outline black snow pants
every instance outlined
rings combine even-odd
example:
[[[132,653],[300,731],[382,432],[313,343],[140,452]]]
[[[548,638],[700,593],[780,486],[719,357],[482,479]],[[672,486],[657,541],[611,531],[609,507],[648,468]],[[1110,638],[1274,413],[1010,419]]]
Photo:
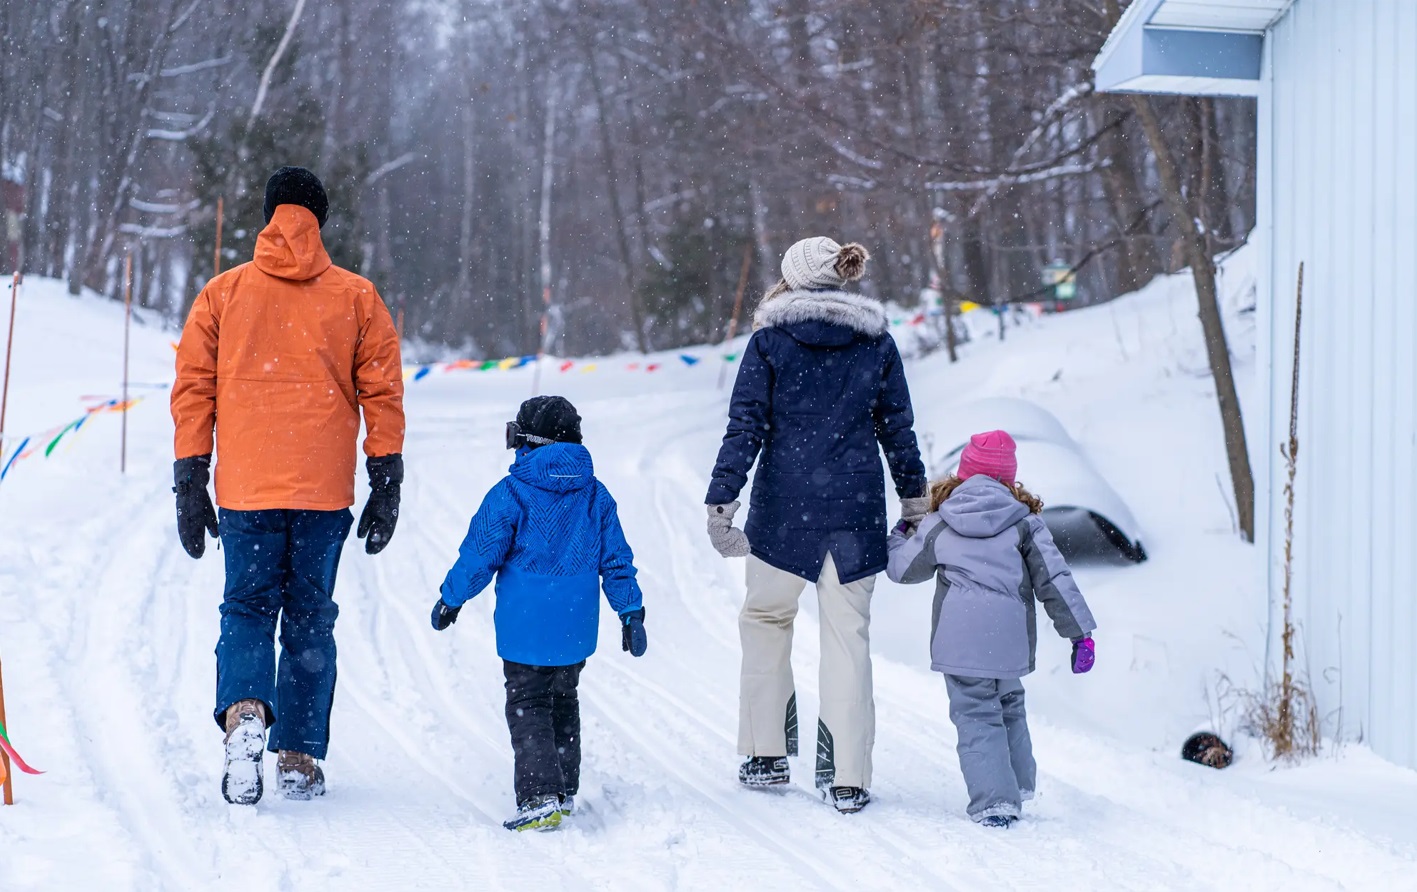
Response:
[[[578,793],[581,756],[581,731],[577,688],[584,661],[571,666],[549,667],[533,666],[504,660],[506,715],[515,757],[515,789],[518,805],[545,795],[569,796]]]

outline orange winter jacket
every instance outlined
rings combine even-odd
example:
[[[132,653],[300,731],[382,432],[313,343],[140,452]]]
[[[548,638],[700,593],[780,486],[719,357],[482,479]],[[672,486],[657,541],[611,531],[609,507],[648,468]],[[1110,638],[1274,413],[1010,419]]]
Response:
[[[371,282],[332,264],[322,242],[316,216],[300,205],[280,205],[257,240],[254,260],[214,277],[195,300],[178,346],[171,409],[175,425],[176,458],[212,454],[215,434],[217,505],[232,510],[290,509],[337,510],[353,505],[357,439],[361,408],[367,430],[363,451],[370,457],[401,453],[405,427],[400,346],[389,312]]]

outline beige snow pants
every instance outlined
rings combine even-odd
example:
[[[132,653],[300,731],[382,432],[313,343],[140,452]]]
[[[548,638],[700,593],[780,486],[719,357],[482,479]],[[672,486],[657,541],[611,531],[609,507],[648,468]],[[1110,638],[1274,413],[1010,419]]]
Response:
[[[869,637],[870,602],[876,578],[872,577],[847,584],[840,583],[834,562],[829,553],[816,585],[820,619],[820,710],[816,765],[816,787],[823,789],[835,786],[870,787],[875,724]],[[794,621],[806,580],[750,556],[747,560],[747,594],[739,619],[743,655],[740,694],[739,754],[750,757],[796,755],[797,721],[795,689],[790,658]]]

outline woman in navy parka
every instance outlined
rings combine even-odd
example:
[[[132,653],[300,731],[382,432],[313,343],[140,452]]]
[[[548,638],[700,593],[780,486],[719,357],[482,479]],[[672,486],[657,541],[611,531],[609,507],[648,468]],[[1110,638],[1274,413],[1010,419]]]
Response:
[[[913,414],[901,360],[880,302],[839,289],[862,276],[868,255],[863,247],[815,237],[794,244],[782,262],[783,281],[768,293],[755,314],[755,331],[745,350],[732,397],[729,422],[707,495],[708,529],[715,548],[726,557],[748,556],[746,600],[739,619],[743,653],[740,699],[739,753],[749,758],[740,769],[740,781],[749,786],[770,786],[789,782],[788,756],[797,754],[796,701],[790,659],[793,620],[806,582],[816,582],[821,618],[820,718],[818,724],[816,785],[840,812],[857,812],[868,803],[875,724],[869,645],[869,608],[876,575],[887,567],[887,511],[881,453],[883,449],[907,520],[923,518],[928,508],[926,475],[913,430]],[[758,464],[744,530],[732,527],[739,495],[756,460]]]

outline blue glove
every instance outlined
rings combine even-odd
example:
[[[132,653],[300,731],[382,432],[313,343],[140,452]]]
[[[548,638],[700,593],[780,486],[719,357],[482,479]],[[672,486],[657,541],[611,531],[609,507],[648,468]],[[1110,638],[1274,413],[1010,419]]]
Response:
[[[644,607],[622,614],[622,650],[630,653],[634,658],[643,656],[647,648],[647,638],[643,623],[645,615]]]
[[[442,631],[452,625],[456,620],[461,607],[450,607],[440,598],[433,608],[431,616],[432,625],[435,630]]]

